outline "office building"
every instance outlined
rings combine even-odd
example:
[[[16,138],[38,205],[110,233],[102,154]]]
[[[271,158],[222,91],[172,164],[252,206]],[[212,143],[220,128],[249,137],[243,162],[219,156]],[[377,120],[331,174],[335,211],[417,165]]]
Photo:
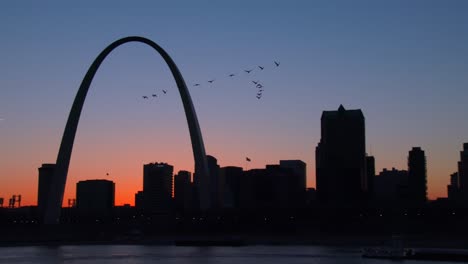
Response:
[[[408,171],[404,170],[398,170],[394,168],[390,170],[384,168],[374,179],[374,198],[378,204],[383,205],[403,207],[407,199]]]
[[[174,177],[174,197],[176,209],[183,212],[192,209],[192,190],[191,173],[187,171],[179,171]]]
[[[144,165],[143,186],[143,192],[144,210],[148,213],[155,213],[169,211],[172,207],[172,200],[173,178],[173,166],[166,163],[150,163]]]
[[[42,164],[42,165],[38,170],[38,196],[37,200],[38,212],[40,216],[40,219],[44,218],[43,217],[44,211],[47,205],[47,202],[49,198],[49,192],[55,170],[55,164]]]
[[[316,175],[317,193],[319,201],[323,204],[340,207],[354,206],[360,204],[368,188],[366,163],[365,140],[365,121],[364,116],[361,110],[346,110],[341,104],[337,111],[323,111],[321,119],[321,139],[316,148]]]
[[[460,160],[458,163],[458,185],[459,193],[461,201],[465,204],[468,204],[468,143],[464,143],[463,145],[463,149],[460,153]]]
[[[409,205],[414,206],[421,206],[425,204],[427,200],[427,180],[426,163],[426,159],[424,151],[419,147],[413,147],[408,156],[408,199]]]
[[[113,181],[105,180],[98,179],[96,180],[91,180],[79,181],[76,185],[76,206],[80,212],[91,213],[96,214],[107,213],[111,211],[114,206],[115,200],[115,185]]]
[[[241,179],[243,176],[243,168],[240,167],[230,166],[220,168],[219,177],[220,184],[221,204],[221,208],[240,208]]]

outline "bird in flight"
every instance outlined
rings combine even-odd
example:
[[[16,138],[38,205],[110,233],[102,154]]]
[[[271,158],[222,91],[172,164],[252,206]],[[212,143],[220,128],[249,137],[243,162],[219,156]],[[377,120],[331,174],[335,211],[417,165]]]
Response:
[[[258,88],[262,88],[264,86],[260,84],[257,84],[256,87]]]
[[[280,64],[280,63],[276,61],[274,61],[274,62],[277,68]]]
[[[256,96],[258,100],[259,99],[261,98],[261,95],[258,95]]]
[[[259,66],[257,67],[261,70],[265,69],[263,68],[265,67]]]
[[[249,74],[252,70],[244,70],[245,72]]]
[[[212,83],[216,80],[214,79],[212,80],[207,81],[210,83]]]
[[[259,82],[260,81],[252,81],[252,84],[253,82],[256,86]]]
[[[193,85],[195,86],[199,86],[201,85],[197,83],[195,84]]]
[[[148,99],[148,96],[143,96],[142,95],[143,99]]]
[[[167,92],[167,90],[162,90],[165,95]]]
[[[157,97],[157,94],[152,94],[152,97]]]
[[[229,77],[231,77],[235,76],[235,74],[229,74]]]
[[[109,176],[109,173],[106,173],[107,176]]]

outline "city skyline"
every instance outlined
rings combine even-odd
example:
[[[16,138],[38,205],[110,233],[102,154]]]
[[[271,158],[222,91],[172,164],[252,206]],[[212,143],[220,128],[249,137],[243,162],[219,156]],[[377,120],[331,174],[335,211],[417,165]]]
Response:
[[[54,163],[71,104],[86,70],[100,51],[116,39],[129,35],[141,35],[157,42],[171,55],[183,74],[193,99],[206,145],[206,154],[215,156],[221,166],[257,168],[284,159],[300,159],[308,164],[307,187],[315,187],[315,147],[320,138],[320,116],[323,110],[336,110],[341,103],[347,109],[362,109],[366,119],[366,152],[375,157],[376,175],[384,168],[406,169],[408,151],[413,147],[421,147],[427,156],[428,198],[446,197],[451,174],[456,171],[463,142],[467,142],[468,125],[465,121],[468,77],[465,59],[468,52],[467,4],[460,2],[441,3],[425,1],[382,3],[361,2],[336,8],[332,4],[300,2],[296,4],[277,3],[267,7],[267,2],[259,1],[246,8],[239,4],[230,7],[220,4],[198,6],[193,3],[180,10],[174,5],[158,6],[147,3],[129,9],[122,3],[113,7],[99,6],[93,9],[82,6],[32,4],[28,7],[1,3],[0,33],[8,38],[0,44],[3,58],[0,65],[4,77],[0,79],[0,197],[8,198],[13,194],[22,194],[22,205],[34,205],[37,197],[37,169],[44,163]],[[74,184],[80,180],[100,178],[116,182],[116,205],[133,202],[134,194],[142,188],[142,165],[154,161],[172,163],[175,170],[194,171],[193,158],[181,102],[169,71],[160,58],[148,48],[136,43],[116,50],[101,67],[92,86],[78,130],[64,201],[74,196]],[[167,96],[148,102],[141,99],[141,95],[159,92],[167,89]],[[262,99],[255,98],[256,88],[249,82],[261,80],[264,87]],[[226,75],[236,73],[235,79]],[[274,61],[282,64],[275,68]],[[254,68],[252,73],[242,72]]]

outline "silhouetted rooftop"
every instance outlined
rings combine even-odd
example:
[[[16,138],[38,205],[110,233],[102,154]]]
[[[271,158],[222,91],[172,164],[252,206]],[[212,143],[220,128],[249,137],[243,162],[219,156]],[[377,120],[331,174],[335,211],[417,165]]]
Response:
[[[323,111],[322,114],[322,119],[325,118],[337,118],[337,117],[345,115],[350,117],[352,116],[356,117],[360,117],[364,118],[364,116],[361,110],[362,109],[358,109],[346,110],[341,103],[338,109],[339,110],[327,111]]]

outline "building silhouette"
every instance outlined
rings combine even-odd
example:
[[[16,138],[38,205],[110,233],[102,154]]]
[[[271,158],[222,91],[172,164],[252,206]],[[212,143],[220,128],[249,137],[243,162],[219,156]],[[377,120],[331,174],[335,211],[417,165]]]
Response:
[[[390,170],[384,168],[374,180],[374,188],[375,194],[374,198],[379,205],[385,206],[398,207],[402,207],[406,206],[408,187],[408,171],[404,170],[398,170],[394,168]]]
[[[192,196],[192,190],[191,173],[187,171],[179,171],[174,177],[174,196],[175,206],[178,211],[186,211],[192,209],[192,201],[193,203]]]
[[[376,174],[375,173],[375,158],[372,156],[366,156],[366,164],[367,184],[367,198],[370,200],[372,200],[375,195],[374,190],[374,182]]]
[[[38,196],[37,200],[38,212],[40,216],[40,219],[42,219],[44,214],[45,209],[47,205],[47,202],[49,198],[49,193],[52,181],[52,179],[54,176],[55,168],[55,164],[42,164],[42,165],[38,170]]]
[[[79,181],[76,185],[76,206],[79,211],[84,213],[95,214],[101,214],[110,213],[115,203],[115,183],[112,181],[100,179],[92,180]]]
[[[319,201],[323,204],[332,206],[345,207],[357,205],[361,202],[368,188],[368,184],[366,164],[365,141],[365,121],[363,113],[360,109],[354,110],[346,110],[341,104],[337,111],[323,111],[321,119],[321,139],[316,148],[316,175],[317,193]]]
[[[408,200],[409,204],[413,206],[421,206],[425,204],[427,200],[427,180],[426,159],[424,151],[419,147],[413,147],[408,156]]]
[[[460,153],[460,160],[458,163],[458,187],[460,198],[462,203],[467,204],[468,202],[468,143],[464,143],[463,145],[463,149]]]
[[[216,158],[210,155],[207,155],[207,159],[209,174],[209,185],[210,201],[211,205],[210,208],[213,209],[219,209],[221,204],[220,196],[220,192],[219,173],[220,167],[217,162]]]
[[[135,193],[135,208],[138,210],[142,210],[144,207],[144,200],[143,191],[137,191],[139,192]]]
[[[172,200],[173,178],[173,166],[166,163],[152,163],[144,165],[143,186],[143,204],[144,210],[148,213],[155,213],[169,211],[172,207]]]
[[[290,170],[287,175],[287,183],[286,187],[288,190],[288,203],[291,208],[297,207],[301,207],[305,206],[306,182],[307,169],[306,168],[306,163],[301,160],[280,160],[279,165],[281,169],[288,169]]]
[[[458,188],[459,177],[458,172],[455,172],[450,175],[450,183],[447,187],[447,192],[448,200],[453,203],[457,203],[460,199],[459,194],[459,186]]]
[[[243,168],[239,167],[231,166],[221,167],[219,173],[220,190],[221,208],[227,208],[236,209],[240,208],[241,183],[242,178],[244,173]]]

